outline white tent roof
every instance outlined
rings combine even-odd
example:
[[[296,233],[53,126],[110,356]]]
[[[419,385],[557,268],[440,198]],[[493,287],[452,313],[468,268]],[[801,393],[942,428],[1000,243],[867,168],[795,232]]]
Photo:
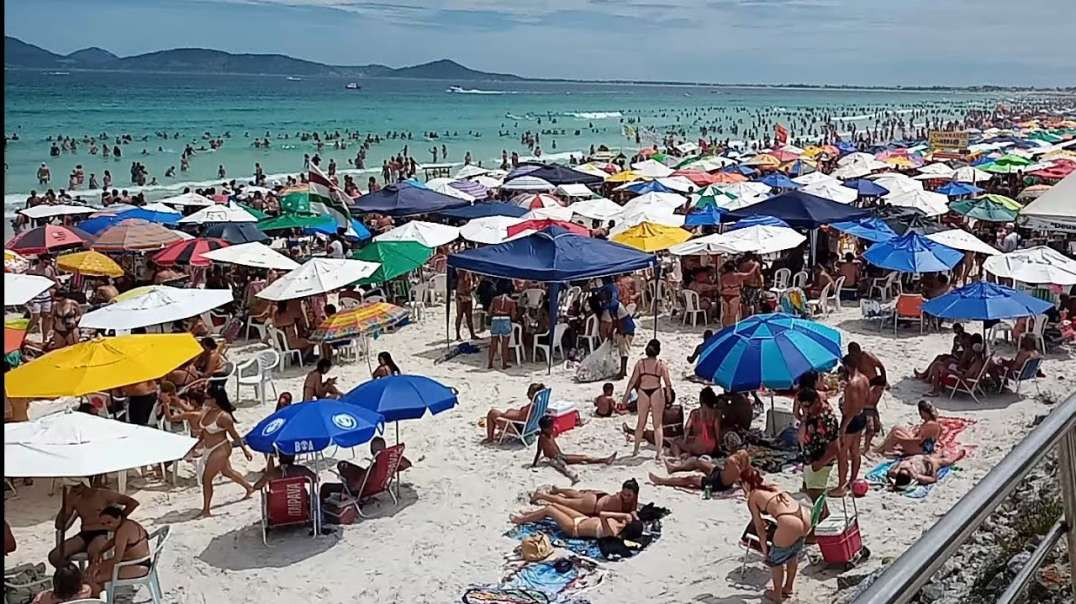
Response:
[[[179,224],[200,224],[212,222],[227,222],[231,223],[252,222],[258,222],[258,218],[246,210],[234,204],[218,204],[205,207],[179,220]]]
[[[1046,246],[1038,246],[987,258],[983,264],[985,270],[999,277],[1012,279],[1023,283],[1038,284],[1076,285],[1076,261]]]
[[[792,229],[787,227],[764,225],[755,225],[712,236],[714,243],[728,248],[738,253],[747,252],[754,252],[760,254],[769,254],[797,247],[806,240],[805,236]]]
[[[193,192],[191,192],[159,200],[157,201],[166,205],[179,206],[188,206],[203,207],[215,205],[214,201],[206,197]]]
[[[221,262],[257,268],[270,269],[289,271],[299,267],[299,263],[264,244],[259,242],[239,243],[203,253],[202,256],[214,262]]]
[[[499,185],[501,189],[512,191],[537,191],[550,192],[554,191],[556,187],[546,180],[537,177],[523,175]]]
[[[935,216],[948,213],[948,199],[944,194],[920,190],[913,190],[895,194],[890,194],[884,197],[884,201],[890,205],[914,208],[929,216]]]
[[[858,192],[854,189],[844,186],[839,181],[833,180],[828,181],[822,181],[806,186],[801,189],[804,192],[837,202],[847,204],[853,203],[858,197]]]
[[[669,176],[675,171],[661,163],[651,159],[648,159],[643,161],[632,164],[632,168],[640,175],[651,178],[660,178]]]
[[[466,179],[486,174],[491,170],[474,165],[465,165],[456,172],[455,179]]]
[[[96,208],[82,205],[70,204],[43,204],[19,210],[18,213],[33,219],[39,219],[57,216],[72,215],[90,214],[100,211]]]
[[[671,211],[683,206],[687,202],[686,198],[680,195],[672,193],[649,192],[629,200],[622,208],[622,212],[627,213],[635,211],[644,208],[663,208]]]
[[[525,222],[520,218],[504,216],[490,216],[471,220],[460,229],[460,236],[469,241],[484,244],[496,244],[509,240],[507,233],[508,227]]]
[[[157,286],[143,295],[110,304],[85,314],[79,322],[79,327],[89,329],[104,329],[127,330],[154,325],[169,323],[195,316],[234,301],[231,289],[184,289],[165,286]]]
[[[476,201],[475,197],[457,188],[450,186],[450,183],[458,179],[442,178],[434,178],[425,183],[426,187],[439,193],[455,197],[470,202]]]
[[[577,202],[569,206],[574,214],[587,218],[597,220],[608,220],[613,218],[622,211],[623,207],[608,199],[600,197],[599,198],[589,199]]]
[[[968,232],[962,229],[953,229],[926,235],[926,238],[951,248],[966,251],[985,254],[989,256],[1000,255],[1000,251]]]
[[[1049,229],[1062,228],[1066,230],[1076,230],[1076,172],[1073,172],[1023,208],[1019,214],[1030,228]]]
[[[580,183],[571,183],[557,186],[556,191],[557,193],[566,197],[570,197],[587,198],[594,197],[596,194],[585,185]]]
[[[548,206],[546,207],[532,209],[520,217],[521,220],[543,220],[547,219],[563,221],[570,221],[574,212],[570,207],[560,206]]]
[[[276,301],[300,298],[332,291],[369,276],[379,268],[379,263],[348,259],[312,258],[297,268],[288,273],[255,295],[259,298]]]
[[[10,273],[4,272],[4,306],[18,306],[26,303],[36,296],[46,291],[56,284],[50,279],[43,276]]]
[[[977,168],[970,166],[959,168],[954,172],[953,179],[962,182],[968,182],[972,183],[986,181],[991,179],[993,175]]]
[[[831,175],[825,174],[819,171],[815,171],[810,173],[792,178],[792,181],[805,186],[828,182],[840,184],[840,180]]]
[[[427,247],[434,248],[447,244],[459,237],[459,229],[451,226],[416,220],[412,220],[387,232],[374,237],[374,241],[416,241]]]
[[[879,175],[870,177],[875,183],[889,190],[888,196],[895,196],[903,193],[923,190],[923,183],[905,175],[893,172],[890,172]]]
[[[30,421],[8,424],[4,431],[4,476],[9,477],[85,477],[178,460],[186,454],[198,441],[188,436],[69,410]]]

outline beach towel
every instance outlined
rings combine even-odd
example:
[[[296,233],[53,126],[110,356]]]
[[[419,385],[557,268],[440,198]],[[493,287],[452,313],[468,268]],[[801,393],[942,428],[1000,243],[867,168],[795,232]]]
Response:
[[[529,591],[538,591],[548,596],[550,602],[575,602],[578,594],[600,584],[607,574],[595,561],[572,555],[539,562],[521,562],[510,564],[510,573],[503,578],[500,587],[508,589],[519,589]]]
[[[553,520],[547,518],[535,523],[528,523],[515,526],[505,533],[505,536],[516,540],[520,540],[537,532],[545,533],[550,539],[555,547],[566,549],[576,554],[597,560],[605,559],[597,540],[573,538],[565,534]],[[644,533],[649,539],[641,540],[642,547],[634,554],[637,555],[651,543],[661,537],[660,521],[645,523]]]
[[[938,422],[944,427],[944,432],[942,436],[936,444],[936,450],[945,450],[959,446],[958,445],[957,439],[967,427],[975,423],[977,420],[955,417],[939,417]]]
[[[945,479],[957,467],[953,466],[947,466],[939,470],[937,480],[935,483],[927,485],[920,485],[901,491],[904,496],[917,499],[921,499],[927,497],[933,489]],[[891,459],[878,464],[867,473],[864,478],[867,482],[873,486],[878,487],[884,486],[887,482],[886,476],[890,468],[901,460],[898,459]]]
[[[434,362],[436,364],[440,364],[457,356],[463,354],[472,354],[480,352],[480,349],[475,345],[468,342],[464,342],[457,345],[447,352],[438,357]]]
[[[549,604],[551,601],[547,595],[540,591],[534,590],[505,589],[498,586],[471,586],[464,594],[461,600],[464,604]]]

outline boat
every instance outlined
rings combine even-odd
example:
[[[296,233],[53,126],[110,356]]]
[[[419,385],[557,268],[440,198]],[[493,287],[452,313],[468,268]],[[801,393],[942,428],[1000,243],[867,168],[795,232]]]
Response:
[[[355,82],[349,82],[349,83],[345,85],[345,88],[349,90],[359,90],[362,88]]]
[[[66,71],[54,71],[52,72],[48,72],[48,75],[59,76],[63,76],[70,75],[70,73]]]
[[[454,85],[445,90],[447,91],[445,92],[452,93],[461,93],[465,92],[465,89],[460,86],[456,85]]]
[[[287,75],[286,80],[291,81],[302,81],[302,78],[294,76],[288,76]]]

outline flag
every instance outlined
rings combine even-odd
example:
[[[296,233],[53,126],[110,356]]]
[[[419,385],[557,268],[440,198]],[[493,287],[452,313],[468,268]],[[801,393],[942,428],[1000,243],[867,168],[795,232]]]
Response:
[[[775,124],[775,142],[782,144],[787,144],[788,136],[788,130],[781,124]]]
[[[343,215],[345,219],[350,220],[350,211],[347,204],[350,200],[344,192],[318,169],[316,165],[311,164],[308,176],[311,201],[322,203]]]

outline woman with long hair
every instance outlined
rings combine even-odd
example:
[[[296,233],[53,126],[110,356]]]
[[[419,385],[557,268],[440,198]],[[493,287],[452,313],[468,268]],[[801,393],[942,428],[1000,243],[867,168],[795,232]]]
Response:
[[[924,400],[920,400],[917,406],[922,423],[918,426],[913,427],[899,426],[892,429],[881,444],[874,451],[879,454],[900,453],[904,455],[928,454],[933,453],[938,440],[943,436],[945,429],[939,422],[939,414],[934,405]]]
[[[758,471],[752,467],[748,467],[741,474],[741,484],[746,495],[748,509],[752,517],[757,536],[767,536],[767,527],[762,514],[771,517],[776,526],[771,545],[767,543],[765,537],[760,538],[760,545],[767,565],[771,568],[773,589],[765,591],[764,597],[778,604],[794,594],[794,582],[798,566],[798,558],[805,544],[805,539],[811,530],[810,521],[811,510],[807,510],[789,494],[770,484],[766,484]]]
[[[672,386],[668,368],[658,357],[661,350],[660,342],[656,339],[651,339],[645,349],[646,357],[637,361],[622,401],[626,406],[629,394],[634,388],[637,392],[637,422],[634,437],[634,450],[633,455],[637,456],[644,437],[645,428],[648,415],[651,416],[656,452],[656,458],[660,461],[662,457],[663,437],[663,417],[666,404],[671,400]]]
[[[395,363],[389,352],[382,352],[378,354],[378,367],[372,372],[372,378],[375,379],[402,374],[399,368]]]
[[[202,476],[203,498],[203,508],[200,517],[209,517],[213,493],[213,479],[222,474],[246,490],[244,499],[249,497],[253,492],[253,488],[242,475],[233,469],[230,462],[233,444],[238,444],[247,460],[251,461],[254,457],[235,428],[234,408],[223,389],[213,389],[206,393],[204,409],[196,421],[201,430],[201,438],[196,447],[203,450],[202,459],[204,466]]]

